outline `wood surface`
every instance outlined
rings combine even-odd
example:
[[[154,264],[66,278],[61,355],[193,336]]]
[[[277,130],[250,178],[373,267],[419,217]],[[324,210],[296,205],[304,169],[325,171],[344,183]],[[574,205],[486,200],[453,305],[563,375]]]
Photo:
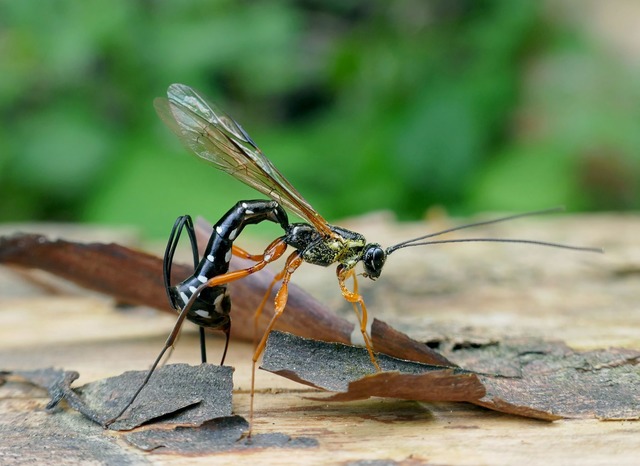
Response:
[[[317,446],[302,448],[258,448],[201,455],[167,455],[158,450],[148,454],[127,444],[119,433],[107,432],[67,410],[50,415],[43,410],[49,400],[44,390],[14,381],[0,385],[0,464],[44,463],[69,464],[352,464],[376,459],[381,464],[637,464],[640,447],[640,422],[587,419],[546,422],[520,418],[461,403],[420,403],[381,399],[341,403],[310,401],[306,396],[324,396],[321,392],[262,371],[258,373],[254,433],[280,432],[293,437],[316,438]],[[590,215],[529,219],[474,231],[474,236],[517,237],[605,247],[606,255],[584,254],[526,246],[473,244],[423,247],[393,253],[378,282],[359,280],[371,314],[422,340],[474,338],[479,341],[519,336],[561,340],[577,350],[617,347],[640,349],[640,218],[633,215]],[[81,373],[76,385],[149,366],[173,325],[174,317],[145,307],[121,308],[109,298],[58,282],[45,274],[0,268],[0,369],[33,369],[53,366]],[[403,225],[392,222],[382,215],[356,219],[343,224],[385,245],[450,226],[449,218]],[[350,318],[352,310],[341,298],[333,270],[304,265],[293,280],[340,315]],[[234,413],[248,416],[251,344],[233,341],[226,363],[235,367]],[[187,324],[170,362],[199,363],[197,331]],[[59,236],[93,240],[94,230],[75,228],[58,231]],[[98,231],[105,239],[125,243],[131,240],[130,233]],[[209,338],[210,360],[215,361],[222,348],[222,338]],[[268,240],[246,237],[241,246],[256,252]]]

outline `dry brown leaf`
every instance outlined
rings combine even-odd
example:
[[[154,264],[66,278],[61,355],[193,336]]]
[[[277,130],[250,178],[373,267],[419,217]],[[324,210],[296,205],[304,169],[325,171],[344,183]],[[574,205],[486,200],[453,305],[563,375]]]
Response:
[[[0,263],[44,270],[87,288],[112,296],[120,302],[150,306],[166,312],[175,313],[168,303],[162,278],[162,262],[160,258],[116,244],[91,243],[87,244],[60,240],[51,241],[41,235],[17,234],[9,237],[0,237]],[[290,284],[286,310],[276,323],[276,329],[319,340],[350,343],[354,325],[331,312],[295,284]],[[232,337],[253,341],[253,315],[273,278],[273,273],[265,269],[228,285],[232,302]],[[430,363],[447,364],[447,360],[426,346],[379,322],[372,329],[373,344],[378,350],[397,357]],[[259,322],[258,331],[263,332],[273,313],[273,302],[269,299]],[[205,244],[208,239],[207,228],[200,220],[196,226],[200,244]],[[175,264],[173,269],[176,280],[187,276],[190,272],[188,267]],[[247,268],[252,262],[232,257],[231,269]]]

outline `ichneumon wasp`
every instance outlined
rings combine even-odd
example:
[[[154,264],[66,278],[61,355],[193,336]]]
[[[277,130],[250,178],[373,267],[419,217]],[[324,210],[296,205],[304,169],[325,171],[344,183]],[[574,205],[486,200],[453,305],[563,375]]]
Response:
[[[281,282],[275,297],[274,314],[255,349],[253,357],[250,411],[252,415],[256,363],[264,349],[268,335],[286,306],[289,282],[293,273],[303,262],[326,267],[337,263],[337,280],[343,297],[353,305],[365,345],[374,368],[380,371],[367,330],[367,309],[358,289],[354,267],[362,261],[364,276],[374,280],[378,278],[389,255],[400,249],[431,244],[478,241],[523,243],[577,250],[599,252],[597,248],[586,248],[542,241],[521,239],[477,238],[434,240],[430,238],[466,228],[551,212],[559,209],[547,209],[464,225],[425,235],[385,248],[376,243],[368,243],[363,235],[328,223],[298,192],[266,157],[240,125],[190,87],[173,83],[168,89],[168,98],[155,99],[155,108],[163,121],[195,155],[272,199],[239,202],[216,223],[202,259],[199,261],[193,224],[189,216],[179,217],[173,227],[164,258],[164,278],[169,300],[179,314],[174,328],[144,381],[130,401],[110,423],[120,417],[129,407],[146,384],[167,349],[173,346],[185,317],[200,326],[202,362],[206,361],[204,327],[222,330],[226,335],[223,363],[228,345],[230,326],[230,302],[225,285],[254,273],[281,257],[290,245],[294,250],[286,259],[284,268],[273,279],[255,315],[257,320],[276,283]],[[252,255],[232,244],[246,225],[266,221],[278,223],[285,233],[272,242],[262,254]],[[182,229],[187,229],[193,250],[195,273],[178,285],[170,286],[171,263]],[[249,268],[229,271],[229,261],[232,254],[252,260],[256,263]],[[307,221],[302,223],[289,223],[285,208]],[[353,283],[351,290],[346,284],[350,279]]]

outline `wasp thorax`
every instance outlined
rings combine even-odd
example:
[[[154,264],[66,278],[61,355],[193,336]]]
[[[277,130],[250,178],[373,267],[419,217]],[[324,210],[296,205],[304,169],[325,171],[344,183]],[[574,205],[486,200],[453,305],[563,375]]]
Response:
[[[373,280],[377,279],[380,275],[385,262],[387,254],[378,243],[371,243],[366,245],[362,256],[362,260],[365,272],[363,275]]]

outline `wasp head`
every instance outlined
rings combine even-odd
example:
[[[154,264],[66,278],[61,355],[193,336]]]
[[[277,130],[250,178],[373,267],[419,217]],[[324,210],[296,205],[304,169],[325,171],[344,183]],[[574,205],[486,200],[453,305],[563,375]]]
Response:
[[[362,260],[364,268],[364,276],[374,280],[380,276],[382,269],[386,260],[387,254],[384,249],[382,249],[380,245],[376,243],[370,243],[365,245],[361,260]]]

